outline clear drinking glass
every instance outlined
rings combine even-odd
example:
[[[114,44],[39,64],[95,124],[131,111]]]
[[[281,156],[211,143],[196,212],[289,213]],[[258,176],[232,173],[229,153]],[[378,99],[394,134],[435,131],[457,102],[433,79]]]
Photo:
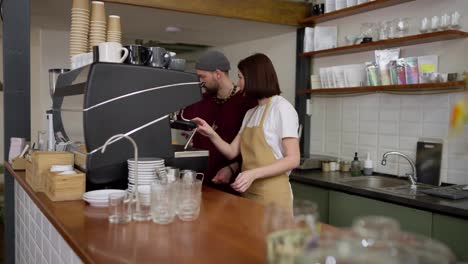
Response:
[[[198,175],[201,175],[203,179],[203,173],[197,173],[196,171],[192,170],[183,170],[181,171],[180,172],[180,177],[183,182],[193,182],[197,179]]]
[[[448,29],[451,24],[451,17],[448,13],[444,13],[446,14],[441,15],[440,20],[440,29],[444,30]]]
[[[316,204],[312,202],[300,200],[295,202],[293,207],[294,215],[292,215],[290,210],[271,204],[266,207],[264,219],[265,222],[266,240],[267,247],[266,254],[267,263],[296,263],[297,259],[308,246],[311,243],[316,243],[316,239],[318,240],[316,229],[318,216]]]
[[[294,200],[293,207],[294,216],[295,224],[297,228],[304,228],[308,230],[315,236],[318,232],[318,221],[319,217],[318,208],[317,204],[311,201],[307,200]]]
[[[180,170],[178,168],[174,167],[165,167],[166,173],[167,173],[168,181],[173,182],[173,181],[177,181],[180,177]]]
[[[426,17],[425,17],[421,19],[420,32],[423,33],[427,32],[429,29],[429,19]]]
[[[142,185],[138,186],[138,194],[137,192],[138,201],[136,200],[133,201],[133,205],[134,207],[132,216],[134,220],[139,221],[147,221],[151,220],[151,189],[150,185]]]
[[[366,22],[361,24],[361,36],[363,37],[372,38],[373,41],[376,41],[378,36],[377,27],[375,23],[370,22]]]
[[[457,11],[456,11],[451,14],[451,28],[457,29],[461,27],[460,26],[461,14]]]
[[[431,27],[432,31],[437,31],[439,29],[440,21],[439,17],[437,16],[433,16],[431,19]]]
[[[182,180],[178,182],[177,211],[178,218],[183,221],[192,221],[197,219],[199,215],[200,211],[202,193],[202,189],[203,173],[201,179],[194,178],[194,180],[188,179]]]
[[[176,214],[177,190],[177,182],[169,182],[166,180],[156,179],[151,186],[151,214],[153,222],[160,224],[167,224],[171,223],[174,219]]]
[[[392,21],[387,21],[388,25],[388,37],[389,39],[396,38],[397,36],[397,20],[390,20]]]
[[[379,23],[379,40],[383,40],[388,39],[389,27],[389,25],[387,21],[384,21]]]
[[[108,219],[110,223],[126,223],[130,222],[131,218],[131,196],[127,193],[110,193],[109,196],[109,215]]]

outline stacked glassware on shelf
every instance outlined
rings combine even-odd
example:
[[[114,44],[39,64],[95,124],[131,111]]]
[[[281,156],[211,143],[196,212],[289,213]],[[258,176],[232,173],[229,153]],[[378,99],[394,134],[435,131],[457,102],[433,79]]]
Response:
[[[432,18],[424,17],[422,18],[420,22],[420,26],[419,30],[421,33],[425,33],[431,31],[445,30],[452,29],[460,29],[461,25],[460,20],[461,20],[461,16],[460,12],[456,11],[455,12],[442,14],[440,17],[436,15],[431,17]]]

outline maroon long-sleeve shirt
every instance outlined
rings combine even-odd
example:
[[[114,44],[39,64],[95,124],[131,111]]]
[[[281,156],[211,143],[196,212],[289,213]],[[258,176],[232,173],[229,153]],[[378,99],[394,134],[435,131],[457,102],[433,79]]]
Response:
[[[222,139],[229,143],[231,143],[237,135],[241,127],[243,119],[247,111],[256,105],[256,101],[244,96],[242,92],[238,92],[227,101],[221,104],[216,103],[211,95],[203,94],[202,100],[184,109],[183,114],[184,118],[189,119],[199,117],[203,119],[215,129]],[[196,148],[209,150],[209,156],[208,167],[204,173],[205,177],[205,182],[210,183],[212,179],[220,169],[234,162],[229,160],[213,145],[209,138],[197,133],[193,139],[193,146]],[[240,157],[235,158],[240,161]]]

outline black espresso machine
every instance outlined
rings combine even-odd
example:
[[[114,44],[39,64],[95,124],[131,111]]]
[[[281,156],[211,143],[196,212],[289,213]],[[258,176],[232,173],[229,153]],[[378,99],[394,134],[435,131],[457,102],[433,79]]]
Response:
[[[118,134],[127,134],[137,142],[140,157],[160,157],[166,159],[166,165],[174,166],[184,169],[204,170],[207,164],[208,151],[204,150],[187,149],[171,144],[171,125],[174,121],[169,118],[170,114],[201,100],[201,88],[197,76],[192,73],[134,65],[97,62],[62,74],[58,77],[53,98],[53,126],[56,141],[66,145],[65,150],[75,153],[75,164],[86,173],[87,190],[107,188],[126,188],[128,178],[127,159],[133,158],[133,147],[127,140],[121,139],[107,147],[105,153],[101,153],[102,146],[112,136]],[[185,122],[186,127],[193,127],[193,123]],[[175,121],[179,127],[185,121]]]

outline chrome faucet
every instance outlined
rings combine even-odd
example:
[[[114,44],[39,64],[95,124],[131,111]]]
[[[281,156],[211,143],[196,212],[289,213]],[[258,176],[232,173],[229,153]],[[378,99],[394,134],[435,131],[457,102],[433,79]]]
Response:
[[[406,175],[411,183],[412,186],[416,186],[417,177],[416,172],[416,167],[414,163],[406,154],[396,151],[389,151],[385,153],[384,152],[383,157],[381,163],[384,167],[386,164],[386,160],[389,155],[395,155],[400,156],[406,159],[410,164],[413,172],[411,173],[407,173]]]
[[[135,179],[136,185],[133,189],[131,195],[131,199],[136,201],[136,208],[137,212],[140,212],[140,203],[138,193],[138,182],[139,184],[138,177],[139,179],[138,170],[138,147],[134,139],[127,135],[123,134],[116,134],[108,139],[102,147],[101,152],[102,153],[104,153],[108,145],[112,144],[118,141],[123,138],[124,138],[130,141],[133,146],[134,150],[135,170]]]

